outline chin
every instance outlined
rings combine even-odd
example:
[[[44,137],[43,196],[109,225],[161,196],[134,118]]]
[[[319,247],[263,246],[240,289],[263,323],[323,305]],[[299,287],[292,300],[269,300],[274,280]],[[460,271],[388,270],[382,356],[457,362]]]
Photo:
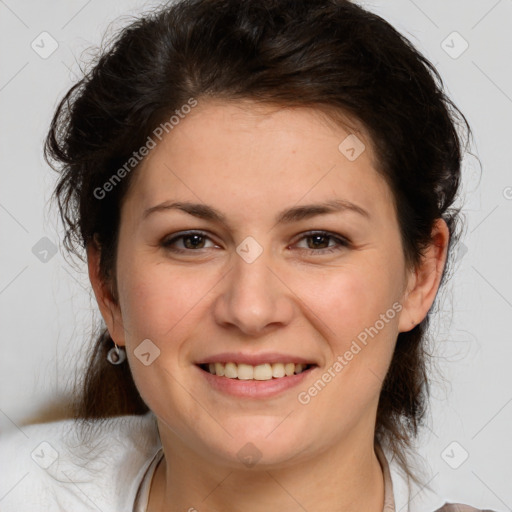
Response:
[[[229,466],[238,469],[251,469],[256,467],[263,468],[276,468],[291,466],[297,463],[297,458],[304,454],[304,447],[308,444],[306,439],[302,439],[296,432],[284,427],[283,418],[267,417],[264,426],[255,424],[256,419],[248,417],[247,421],[239,421],[236,429],[224,424],[232,436],[227,443],[225,437],[220,441],[220,445],[212,448],[212,452],[221,452],[216,454],[217,459],[222,457]],[[208,443],[212,439],[204,441]]]

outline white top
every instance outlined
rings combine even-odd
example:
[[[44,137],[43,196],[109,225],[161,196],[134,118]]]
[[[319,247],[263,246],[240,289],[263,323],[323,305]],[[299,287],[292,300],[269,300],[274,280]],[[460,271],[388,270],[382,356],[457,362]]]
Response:
[[[116,512],[146,512],[152,476],[163,454],[154,414],[148,413],[143,416],[124,416],[92,423],[83,433],[77,423],[72,420],[29,426],[0,437],[0,511],[5,512],[83,512],[87,511]],[[383,512],[435,512],[446,502],[428,489],[418,489],[402,474],[396,462],[378,448],[376,452],[383,469],[385,485],[385,504]],[[87,442],[82,439],[82,433],[86,434]]]

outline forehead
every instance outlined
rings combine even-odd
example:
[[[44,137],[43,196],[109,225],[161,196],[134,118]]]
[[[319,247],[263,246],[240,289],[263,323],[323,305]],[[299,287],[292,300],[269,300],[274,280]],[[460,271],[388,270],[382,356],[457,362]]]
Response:
[[[281,209],[283,204],[318,201],[341,198],[365,205],[370,209],[392,202],[390,192],[383,178],[376,170],[376,161],[371,141],[359,124],[349,120],[350,126],[337,124],[320,110],[309,108],[286,108],[245,101],[235,102],[203,101],[167,133],[145,159],[135,173],[128,195],[137,197],[137,203],[146,208],[160,201],[192,199],[197,202],[217,202],[218,206],[240,208],[243,202],[248,211],[252,204],[264,204],[267,208]],[[354,128],[360,130],[355,134],[351,132]]]

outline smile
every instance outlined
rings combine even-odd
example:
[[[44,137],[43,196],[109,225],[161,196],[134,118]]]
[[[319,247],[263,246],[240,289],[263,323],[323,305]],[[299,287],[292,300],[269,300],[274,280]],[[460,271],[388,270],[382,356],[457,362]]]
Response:
[[[230,379],[263,381],[282,378],[302,373],[315,365],[296,363],[267,363],[255,365],[256,366],[242,363],[237,364],[232,362],[222,363],[207,363],[199,365],[201,369],[208,372],[213,375]]]

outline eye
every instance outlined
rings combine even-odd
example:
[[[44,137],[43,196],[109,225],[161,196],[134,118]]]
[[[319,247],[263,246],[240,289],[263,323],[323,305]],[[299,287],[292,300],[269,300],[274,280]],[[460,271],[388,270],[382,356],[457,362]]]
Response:
[[[296,245],[299,249],[308,251],[311,254],[321,254],[330,253],[341,250],[350,246],[350,242],[345,238],[339,235],[335,235],[331,233],[323,231],[313,231],[304,234]],[[299,247],[302,242],[306,242],[306,247]]]
[[[300,249],[316,255],[330,253],[341,250],[350,246],[350,242],[344,237],[323,231],[314,231],[303,234],[299,241],[295,246]],[[197,231],[189,231],[173,235],[165,239],[161,242],[161,246],[167,250],[177,253],[184,253],[199,252],[200,250],[218,247],[205,232]],[[306,247],[300,245],[305,243]]]
[[[206,233],[198,231],[191,231],[177,234],[163,240],[161,246],[170,251],[179,253],[196,251],[213,247],[217,247],[212,241]],[[207,245],[208,241],[209,241],[211,245]]]

